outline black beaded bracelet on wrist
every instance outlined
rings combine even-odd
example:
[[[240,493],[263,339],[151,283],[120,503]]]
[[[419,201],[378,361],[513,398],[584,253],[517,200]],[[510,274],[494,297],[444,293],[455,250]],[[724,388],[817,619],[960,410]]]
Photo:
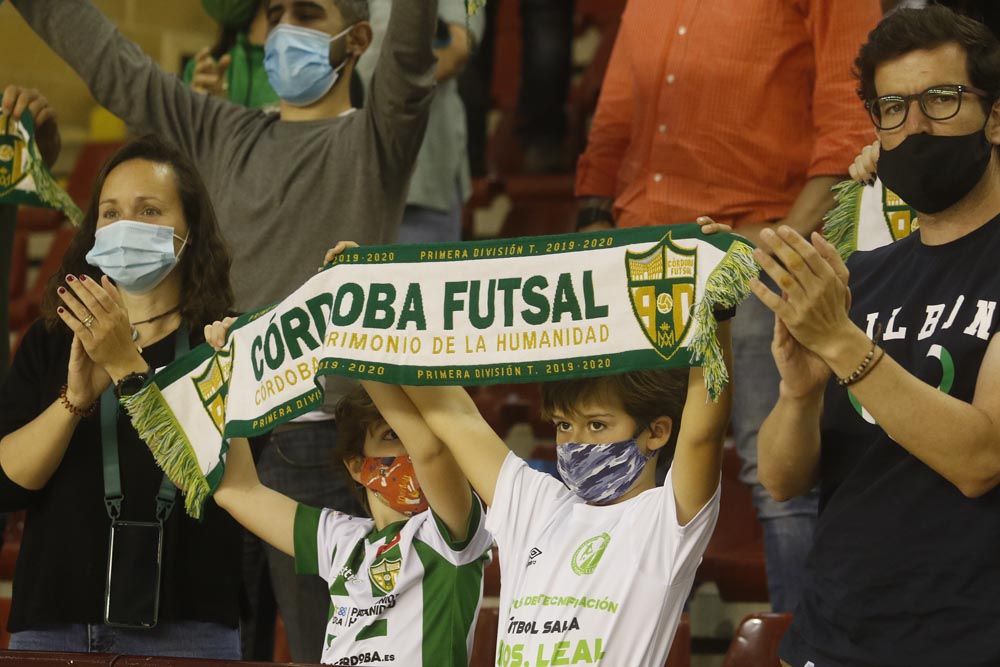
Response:
[[[861,363],[850,375],[842,378],[838,377],[837,382],[840,387],[847,387],[856,383],[865,377],[875,368],[885,355],[885,350],[878,347],[878,342],[881,337],[881,326],[880,324],[873,339],[871,348]]]

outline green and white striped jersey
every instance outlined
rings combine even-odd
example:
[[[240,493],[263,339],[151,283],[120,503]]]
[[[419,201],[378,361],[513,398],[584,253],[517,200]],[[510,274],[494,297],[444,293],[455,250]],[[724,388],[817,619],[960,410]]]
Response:
[[[486,529],[481,501],[474,499],[467,538],[460,542],[452,539],[446,526],[429,510],[376,531],[372,519],[354,517],[331,510],[299,505],[295,517],[295,567],[300,574],[317,574],[329,583],[331,603],[321,662],[336,665],[396,665],[434,667],[467,666],[482,593],[482,573],[493,539]]]

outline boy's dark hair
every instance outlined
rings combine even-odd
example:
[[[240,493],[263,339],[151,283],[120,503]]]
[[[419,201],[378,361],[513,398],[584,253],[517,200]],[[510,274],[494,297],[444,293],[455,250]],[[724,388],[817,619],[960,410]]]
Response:
[[[338,432],[333,454],[333,466],[339,474],[343,475],[346,482],[366,511],[370,512],[364,488],[351,477],[345,466],[346,461],[353,458],[365,456],[363,448],[366,436],[384,420],[368,394],[360,386],[341,398],[335,409],[335,420]]]
[[[643,370],[592,378],[557,381],[542,384],[542,402],[541,411],[544,419],[550,419],[557,413],[569,416],[576,414],[583,403],[592,402],[599,403],[616,399],[641,430],[659,417],[668,417],[673,421],[670,437],[666,445],[658,451],[657,467],[663,469],[672,462],[688,386],[688,368]]]
[[[972,85],[987,92],[990,99],[982,101],[987,111],[1000,96],[1000,43],[989,28],[974,19],[959,14],[946,7],[934,5],[923,9],[901,9],[887,16],[869,34],[867,43],[863,44],[855,61],[854,75],[859,79],[858,95],[865,102],[873,100],[877,97],[874,80],[877,66],[916,50],[932,49],[951,43],[957,43],[966,53],[968,74]]]

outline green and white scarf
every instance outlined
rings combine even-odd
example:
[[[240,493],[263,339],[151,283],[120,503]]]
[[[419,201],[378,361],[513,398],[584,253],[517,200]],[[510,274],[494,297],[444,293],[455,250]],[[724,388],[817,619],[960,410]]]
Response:
[[[197,517],[203,502],[221,480],[227,437],[260,435],[323,404],[322,376],[331,374],[403,385],[471,385],[530,382],[587,377],[660,367],[703,366],[710,395],[715,399],[729,380],[716,334],[715,310],[734,307],[749,293],[748,282],[759,273],[748,241],[731,234],[703,235],[697,225],[678,226],[467,243],[368,247],[349,250],[281,302],[242,316],[233,324],[226,346],[217,353],[204,344],[158,373],[144,390],[123,401],[139,433],[171,480],[186,493],[187,511]]]
[[[35,128],[33,119],[27,110],[23,113],[19,122],[15,122],[10,115],[0,111],[0,203],[35,206],[56,209],[64,213],[73,224],[78,225],[82,219],[82,213],[66,193],[55,181],[42,159],[35,141]]]
[[[876,180],[872,187],[851,180],[840,182],[833,188],[836,198],[836,205],[825,218],[824,235],[838,250],[844,260],[856,250],[871,250],[901,239],[919,228],[918,214],[880,181]]]

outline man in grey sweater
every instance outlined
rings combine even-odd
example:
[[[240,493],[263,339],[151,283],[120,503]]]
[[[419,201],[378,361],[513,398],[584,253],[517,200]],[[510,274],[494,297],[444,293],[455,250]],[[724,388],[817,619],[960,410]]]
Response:
[[[364,110],[351,109],[348,83],[358,59],[372,41],[366,0],[269,0],[268,17],[271,33],[284,33],[269,46],[281,64],[269,78],[282,98],[278,115],[245,108],[212,96],[192,92],[175,76],[165,73],[87,0],[12,0],[30,27],[82,77],[97,101],[125,121],[134,133],[154,133],[173,143],[194,160],[206,182],[233,257],[232,276],[237,308],[245,311],[284,298],[315,272],[325,250],[344,238],[367,244],[393,241],[405,207],[408,183],[423,138],[434,86],[435,59],[432,46],[438,0],[406,0],[396,3]],[[313,413],[319,420],[279,427],[262,449],[258,467],[262,481],[303,503],[345,509],[349,504],[347,488],[335,484],[329,472],[329,453],[337,429],[325,413]],[[291,559],[269,550],[271,575],[288,634],[294,661],[319,662],[329,598],[322,581],[295,577]],[[329,60],[324,79],[331,87],[308,77],[317,63],[303,71],[293,66],[304,40],[315,44],[316,32],[329,37]],[[282,53],[281,43],[294,47]]]

